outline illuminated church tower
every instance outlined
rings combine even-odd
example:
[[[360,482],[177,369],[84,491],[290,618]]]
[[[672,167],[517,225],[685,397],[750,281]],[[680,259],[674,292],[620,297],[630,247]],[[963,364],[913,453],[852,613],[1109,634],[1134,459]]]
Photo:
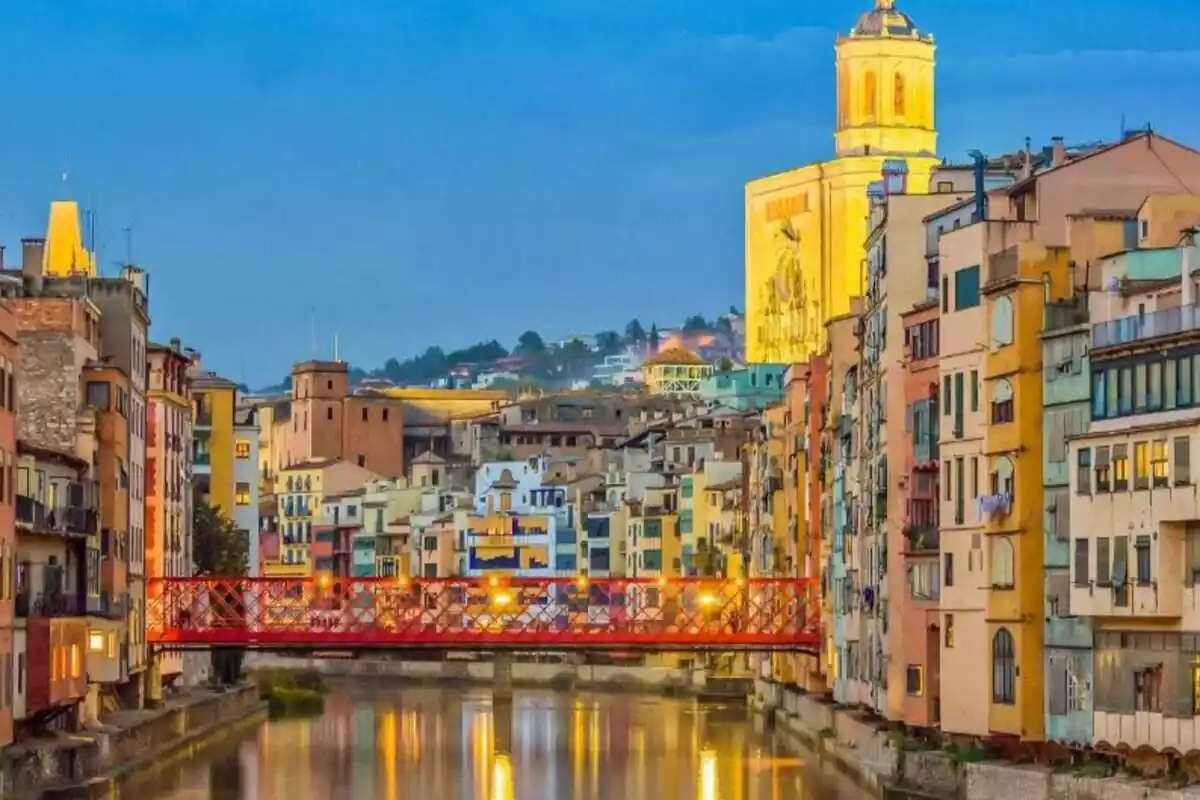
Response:
[[[863,265],[869,208],[867,186],[880,178],[886,164],[892,172],[903,161],[908,193],[926,192],[931,172],[940,163],[936,156],[934,49],[933,36],[924,33],[890,0],[876,0],[874,8],[862,15],[850,31],[836,40],[836,158],[752,181],[746,186],[746,309],[747,360],[753,363],[795,363],[824,348],[825,322],[851,311],[851,298],[863,295],[865,280]]]

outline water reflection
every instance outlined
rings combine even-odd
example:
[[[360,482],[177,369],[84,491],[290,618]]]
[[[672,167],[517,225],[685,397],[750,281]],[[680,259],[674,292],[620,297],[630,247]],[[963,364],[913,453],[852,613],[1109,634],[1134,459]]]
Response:
[[[494,704],[488,691],[418,688],[367,690],[356,687],[329,696],[325,715],[317,719],[268,723],[242,740],[208,751],[148,786],[130,787],[123,796],[140,800],[326,800],[333,798],[448,800],[608,800],[612,798],[704,800],[781,800],[785,798],[859,800],[867,795],[755,732],[743,709],[659,698],[618,695],[517,692],[510,703]]]

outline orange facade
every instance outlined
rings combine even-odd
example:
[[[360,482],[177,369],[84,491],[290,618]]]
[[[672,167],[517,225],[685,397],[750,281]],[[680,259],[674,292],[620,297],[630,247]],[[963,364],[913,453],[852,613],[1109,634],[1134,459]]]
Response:
[[[124,616],[121,612],[128,597],[128,562],[129,558],[128,519],[130,476],[128,446],[128,419],[130,396],[130,379],[123,371],[113,366],[88,366],[83,373],[87,404],[97,415],[98,469],[101,503],[101,613],[105,616]]]

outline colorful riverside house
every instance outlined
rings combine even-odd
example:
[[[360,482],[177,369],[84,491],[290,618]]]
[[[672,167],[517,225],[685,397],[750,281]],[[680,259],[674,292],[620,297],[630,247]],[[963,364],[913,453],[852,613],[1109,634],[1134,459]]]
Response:
[[[756,411],[781,402],[784,394],[784,374],[787,370],[787,365],[777,364],[757,364],[738,369],[715,372],[701,383],[699,393],[700,399],[711,406],[722,406],[744,411]]]
[[[542,480],[548,466],[548,459],[540,456],[523,461],[498,461],[482,464],[476,474],[473,514],[465,515],[461,520],[466,574],[472,576],[485,575],[531,577],[541,577],[554,575],[555,531],[560,517],[547,509],[557,509],[566,505],[566,491],[560,487],[545,487]]]
[[[710,576],[722,572],[725,565],[718,538],[720,499],[711,489],[741,478],[742,461],[703,460],[690,474],[683,475],[680,480],[679,532],[681,543],[682,574],[689,576]]]
[[[643,373],[646,390],[653,395],[662,395],[678,397],[694,397],[699,396],[702,384],[712,375],[713,370],[712,365],[706,362],[698,356],[681,348],[669,348],[650,357],[643,365]]]
[[[1124,749],[1134,762],[1172,750],[1192,761],[1200,745],[1197,683],[1200,564],[1200,506],[1197,502],[1195,463],[1200,454],[1200,312],[1195,231],[1185,230],[1183,246],[1156,246],[1146,239],[1161,222],[1144,206],[1137,219],[1142,246],[1105,257],[1098,262],[1099,280],[1117,290],[1090,294],[1090,430],[1068,444],[1071,537],[1070,612],[1092,622],[1094,654],[1087,664],[1064,662],[1052,677],[1063,689],[1051,692],[1055,710],[1077,714],[1092,712],[1091,743]],[[1165,221],[1171,227],[1200,223],[1194,210]]]
[[[905,508],[902,555],[906,585],[903,591],[891,594],[892,625],[902,629],[892,660],[900,660],[904,669],[904,693],[900,708],[902,722],[913,727],[933,727],[939,722],[941,626],[939,604],[942,582],[954,580],[952,563],[944,571],[940,556],[939,481],[940,468],[939,349],[939,300],[932,298],[919,303],[902,315],[906,346],[904,392],[906,406],[905,427],[909,448],[900,466],[907,478],[901,487]]]

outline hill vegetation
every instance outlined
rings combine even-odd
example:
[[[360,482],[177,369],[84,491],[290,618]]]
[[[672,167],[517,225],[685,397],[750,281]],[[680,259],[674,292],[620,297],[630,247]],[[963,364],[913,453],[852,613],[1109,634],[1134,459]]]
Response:
[[[430,346],[422,353],[403,360],[389,358],[381,367],[371,370],[352,367],[349,374],[351,383],[359,383],[367,379],[381,379],[397,385],[427,385],[446,376],[451,369],[460,365],[486,366],[511,356],[524,357],[525,363],[520,370],[521,377],[539,381],[560,381],[590,377],[593,367],[606,356],[623,351],[626,347],[657,343],[659,339],[658,327],[652,323],[648,332],[637,318],[627,324],[622,332],[607,330],[595,334],[595,350],[576,337],[561,344],[548,344],[537,331],[529,330],[522,333],[511,351],[495,339],[448,351],[439,346]],[[729,332],[729,321],[723,316],[711,321],[700,315],[692,315],[680,328],[686,333],[709,330]],[[280,383],[258,390],[267,394],[288,391],[291,385],[290,373]],[[737,314],[737,309],[731,306],[730,313]]]

